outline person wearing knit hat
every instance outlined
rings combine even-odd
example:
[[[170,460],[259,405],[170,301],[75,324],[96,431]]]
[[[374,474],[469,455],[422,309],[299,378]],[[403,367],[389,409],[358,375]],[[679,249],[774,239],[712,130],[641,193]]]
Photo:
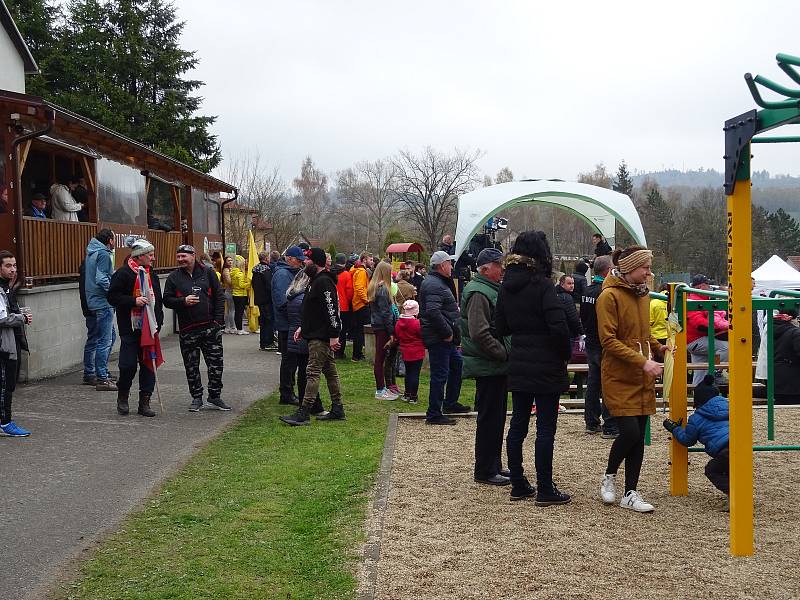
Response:
[[[418,403],[419,378],[425,354],[425,349],[421,335],[421,325],[418,318],[419,312],[419,303],[414,300],[406,300],[402,306],[402,313],[394,327],[394,334],[399,343],[401,356],[405,367],[405,390],[402,400],[414,404]]]
[[[598,332],[603,350],[601,370],[601,383],[604,400],[611,415],[617,418],[619,433],[611,447],[605,474],[602,480],[600,494],[604,503],[613,504],[616,500],[616,474],[624,461],[625,487],[620,506],[637,512],[653,512],[653,504],[645,502],[637,488],[645,450],[645,432],[648,416],[655,413],[655,378],[663,373],[663,365],[653,359],[654,355],[661,356],[669,349],[653,337],[650,329],[648,280],[652,275],[652,252],[643,246],[632,246],[613,253],[612,260],[616,268],[604,279],[602,291],[596,302]]]
[[[93,382],[97,391],[116,391],[117,387],[110,377],[108,366],[109,357],[115,340],[114,323],[114,311],[108,300],[108,292],[114,271],[113,260],[113,253],[115,245],[115,234],[109,229],[102,229],[88,243],[84,265],[84,285],[87,308],[91,315],[87,320],[87,342],[84,354],[84,383],[91,385]]]
[[[344,359],[347,339],[352,327],[352,304],[354,292],[352,274],[347,267],[347,255],[340,253],[336,255],[334,264],[331,268],[331,272],[336,278],[337,295],[338,297],[341,323],[341,332],[339,338],[340,347],[335,353],[335,358],[340,359]]]
[[[681,421],[664,420],[663,425],[681,445],[689,447],[700,441],[708,454],[712,457],[705,467],[705,475],[714,486],[725,494],[729,496],[729,407],[728,400],[721,396],[719,390],[714,384],[714,376],[709,374],[694,389],[694,412],[689,418],[684,428]]]
[[[145,310],[160,330],[164,320],[161,289],[159,279],[152,271],[155,254],[154,246],[144,239],[129,239],[125,242],[131,249],[131,254],[120,268],[113,275],[108,293],[108,301],[116,308],[117,322],[120,336],[119,369],[120,374],[117,383],[117,412],[123,416],[129,414],[129,395],[138,367],[139,375],[139,391],[138,414],[145,417],[154,417],[155,413],[150,407],[150,400],[155,387],[154,364],[149,360],[145,361],[140,345]]]

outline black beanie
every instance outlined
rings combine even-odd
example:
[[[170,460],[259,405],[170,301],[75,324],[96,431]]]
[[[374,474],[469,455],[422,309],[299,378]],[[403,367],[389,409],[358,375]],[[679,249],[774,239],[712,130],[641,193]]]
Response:
[[[325,252],[322,248],[313,247],[307,251],[307,255],[314,264],[320,267],[326,267],[327,258]]]
[[[694,394],[694,405],[695,409],[699,408],[709,400],[714,397],[720,395],[720,390],[714,383],[714,375],[707,374],[702,381],[695,387]]]

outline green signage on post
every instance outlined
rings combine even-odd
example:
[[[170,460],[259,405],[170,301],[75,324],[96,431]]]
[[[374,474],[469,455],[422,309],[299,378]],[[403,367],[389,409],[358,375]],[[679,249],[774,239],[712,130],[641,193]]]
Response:
[[[228,255],[236,255],[236,244],[234,243],[227,243],[225,247],[225,254]]]

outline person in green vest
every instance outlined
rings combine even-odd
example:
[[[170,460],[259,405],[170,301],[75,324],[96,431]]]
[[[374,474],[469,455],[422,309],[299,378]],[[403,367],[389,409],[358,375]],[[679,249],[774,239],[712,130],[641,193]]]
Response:
[[[496,248],[485,248],[478,254],[477,261],[478,274],[464,288],[461,299],[461,329],[463,364],[463,377],[476,379],[475,407],[478,414],[476,432],[474,478],[476,482],[503,487],[510,484],[509,472],[503,471],[501,458],[507,407],[507,375],[510,338],[498,338],[494,329],[494,313],[504,269],[502,265],[503,253]]]

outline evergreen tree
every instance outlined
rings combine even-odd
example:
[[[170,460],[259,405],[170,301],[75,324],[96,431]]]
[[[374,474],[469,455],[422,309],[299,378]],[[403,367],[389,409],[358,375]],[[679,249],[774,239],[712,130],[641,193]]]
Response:
[[[783,257],[800,253],[800,227],[795,219],[788,214],[780,207],[776,212],[769,215],[768,219],[773,247],[773,253]]]
[[[45,95],[49,89],[48,85],[58,78],[57,68],[58,58],[55,52],[59,31],[61,11],[53,0],[6,0],[6,4],[10,11],[31,53],[39,66],[39,74],[29,76],[26,82],[26,89],[27,93],[38,96]]]
[[[620,164],[611,186],[613,190],[626,195],[634,202],[634,185],[625,161],[623,160]],[[633,244],[633,237],[617,222],[615,226],[616,238],[616,247],[625,247]]]
[[[221,160],[219,144],[209,130],[217,118],[197,115],[202,99],[192,94],[202,86],[202,82],[183,77],[198,63],[194,52],[183,50],[179,45],[184,23],[176,20],[176,8],[166,0],[69,0],[63,19],[63,25],[59,24],[59,13],[50,0],[13,0],[18,14],[27,15],[18,23],[24,23],[32,49],[52,45],[45,53],[41,90],[31,90],[60,105],[205,172],[212,170]],[[38,18],[27,18],[29,11]]]

